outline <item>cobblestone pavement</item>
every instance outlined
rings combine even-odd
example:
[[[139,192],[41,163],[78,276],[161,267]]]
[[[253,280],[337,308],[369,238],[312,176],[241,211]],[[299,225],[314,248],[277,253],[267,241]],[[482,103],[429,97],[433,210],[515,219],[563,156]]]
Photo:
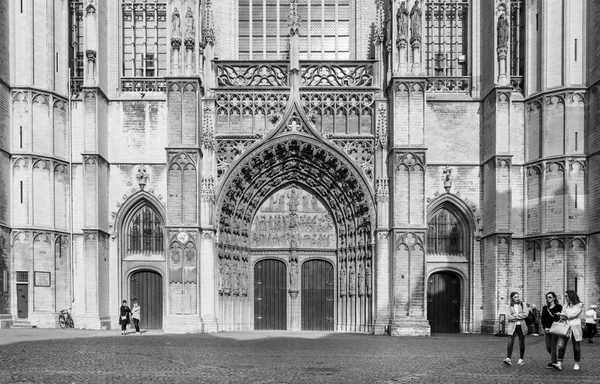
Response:
[[[562,372],[546,369],[549,357],[545,350],[543,337],[526,337],[525,366],[507,366],[502,363],[506,348],[506,339],[487,335],[436,335],[426,338],[404,338],[337,333],[305,332],[236,332],[211,335],[166,335],[156,331],[123,336],[117,331],[74,331],[69,335],[67,330],[29,330],[11,334],[8,330],[0,331],[0,383],[256,383],[497,383],[515,379],[519,383],[597,383],[600,376],[600,339],[594,344],[582,343],[581,371],[573,371],[573,352],[569,343]],[[518,344],[512,358],[518,357]]]

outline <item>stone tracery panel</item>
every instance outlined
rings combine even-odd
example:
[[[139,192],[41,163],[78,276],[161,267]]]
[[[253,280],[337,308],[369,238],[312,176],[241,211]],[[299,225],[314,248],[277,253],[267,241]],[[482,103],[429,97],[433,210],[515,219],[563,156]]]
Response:
[[[373,86],[373,63],[351,63],[344,65],[321,64],[303,65],[300,70],[301,80],[302,86],[325,86],[350,87]]]
[[[283,113],[287,106],[289,99],[289,94],[285,92],[217,92],[216,97],[216,123],[215,132],[217,135],[222,134],[264,134],[274,128],[279,118]]]
[[[217,63],[216,67],[217,85],[220,87],[235,87],[258,86],[267,86],[271,87],[278,86],[288,86],[288,68],[287,64],[269,64],[265,63],[257,64],[239,64]]]
[[[311,92],[303,91],[300,96],[303,109],[307,116],[311,116],[317,130],[326,135],[359,134],[373,134],[374,100],[375,96],[373,92],[364,91],[348,92]]]

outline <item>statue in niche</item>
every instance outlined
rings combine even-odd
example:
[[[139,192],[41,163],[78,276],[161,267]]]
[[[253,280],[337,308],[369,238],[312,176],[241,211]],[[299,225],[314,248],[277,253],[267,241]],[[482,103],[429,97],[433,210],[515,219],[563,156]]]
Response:
[[[176,38],[180,37],[180,14],[177,8],[174,8],[174,10],[172,16],[172,38]]]
[[[219,259],[218,266],[219,271],[218,278],[218,287],[219,293],[223,294],[223,287],[224,289],[223,282],[223,260],[221,259]]]
[[[309,210],[309,199],[307,195],[303,195],[302,198],[302,211],[304,212],[308,212]]]
[[[358,267],[358,295],[361,296],[365,294],[365,273],[364,266],[362,261],[360,261]]]
[[[248,273],[246,264],[244,263],[243,268],[242,266],[241,285],[241,295],[243,296],[247,296],[248,292]]]
[[[186,20],[186,36],[194,37],[194,20],[193,13],[191,9],[191,7],[188,7],[185,18]]]
[[[239,282],[240,282],[238,270],[238,262],[234,261],[233,260],[232,270],[231,268],[232,280],[232,285],[233,283],[232,291],[234,295],[240,294],[239,293]]]
[[[231,285],[230,284],[230,266],[228,261],[224,261],[223,271],[223,290],[225,293],[229,293]]]
[[[285,212],[285,196],[282,194],[279,198],[278,202],[279,208],[279,212]]]
[[[508,44],[508,40],[509,28],[508,22],[506,19],[505,14],[506,13],[502,12],[499,17],[497,25],[497,31],[498,37],[497,39],[498,49],[503,48],[507,48]]]
[[[296,189],[292,189],[289,197],[290,199],[288,204],[288,208],[290,212],[296,212],[299,204],[299,195]]]
[[[171,258],[172,264],[179,264],[180,262],[180,248],[176,247],[172,247],[171,250]]]
[[[348,269],[348,278],[349,284],[348,288],[349,294],[350,296],[354,296],[356,293],[356,273],[354,267],[353,262],[349,262]]]
[[[298,289],[297,285],[298,275],[298,263],[296,260],[292,260],[291,262],[290,260],[290,290],[295,291],[299,290]]]
[[[345,263],[341,262],[340,270],[339,274],[340,288],[340,296],[345,296],[346,294],[346,288],[347,284],[346,279],[346,272]]]
[[[412,8],[410,13],[411,25],[411,41],[417,40],[420,41],[421,37],[421,28],[422,30],[421,19],[422,13],[419,6],[419,2],[420,1],[416,0]]]
[[[365,274],[365,275],[366,294],[370,296],[372,292],[371,277],[372,272],[371,267],[371,262],[368,260],[366,261]]]
[[[409,12],[405,1],[402,1],[397,13],[397,25],[398,39],[405,38],[408,34],[408,30]]]

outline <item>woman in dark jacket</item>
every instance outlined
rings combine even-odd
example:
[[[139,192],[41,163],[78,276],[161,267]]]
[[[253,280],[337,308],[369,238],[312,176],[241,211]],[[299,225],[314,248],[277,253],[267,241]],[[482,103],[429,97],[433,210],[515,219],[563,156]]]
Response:
[[[558,336],[550,334],[550,329],[553,322],[560,320],[560,316],[557,314],[562,312],[562,306],[558,302],[555,292],[548,292],[545,297],[546,297],[547,305],[543,306],[542,311],[542,324],[544,331],[546,348],[551,357],[551,363],[547,364],[547,368],[552,369],[554,364],[557,362],[557,348]]]
[[[131,310],[127,305],[127,301],[123,299],[122,305],[120,308],[120,312],[119,323],[121,326],[121,330],[122,335],[125,335],[126,328],[127,326],[130,322],[130,316]]]

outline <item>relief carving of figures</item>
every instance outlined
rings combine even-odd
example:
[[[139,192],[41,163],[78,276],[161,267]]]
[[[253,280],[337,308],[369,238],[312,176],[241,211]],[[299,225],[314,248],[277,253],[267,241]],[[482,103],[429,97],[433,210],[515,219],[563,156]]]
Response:
[[[296,189],[292,189],[290,195],[290,200],[288,204],[289,212],[293,212],[297,211],[297,208],[299,204],[299,195]]]
[[[398,43],[402,39],[406,39],[408,32],[409,13],[405,1],[402,1],[400,6],[397,12],[397,27],[398,37],[397,35]]]
[[[232,285],[232,293],[235,295],[239,295],[240,287],[240,277],[238,271],[238,262],[234,261],[232,263],[231,274],[233,287]]]
[[[411,25],[411,42],[416,41],[421,41],[421,32],[422,26],[421,22],[422,12],[419,6],[419,2],[420,1],[416,0],[412,8],[410,13]]]
[[[504,12],[502,12],[499,17],[497,27],[498,38],[497,39],[498,49],[502,48],[506,49],[508,45],[508,41],[509,27],[508,22],[506,19]]]
[[[354,296],[356,293],[356,274],[353,262],[349,262],[348,267],[348,281],[349,285],[348,288],[349,296]]]
[[[346,288],[347,284],[346,279],[346,270],[345,265],[342,261],[340,268],[339,276],[340,286],[340,296],[345,296],[346,294]]]
[[[358,295],[362,297],[365,293],[365,273],[364,266],[362,261],[360,261],[358,265]]]
[[[247,263],[244,263],[242,269],[241,289],[241,295],[243,296],[247,296],[248,292],[248,274]]]
[[[226,259],[223,263],[223,271],[224,269],[223,276],[223,292],[228,295],[229,295],[231,291],[230,272],[230,267],[229,263]]]
[[[224,290],[223,281],[223,260],[221,259],[219,259],[218,264],[218,271],[219,269],[218,278],[218,292],[221,294],[223,294],[223,288]]]
[[[371,275],[372,271],[371,270],[371,264],[369,260],[366,261],[365,274],[365,275],[366,294],[370,295],[372,294]]]
[[[172,16],[172,38],[178,38],[181,36],[180,33],[180,14],[177,8],[174,8],[174,10]]]
[[[194,37],[194,18],[193,13],[191,9],[191,7],[188,7],[185,17],[186,21],[186,37]]]

